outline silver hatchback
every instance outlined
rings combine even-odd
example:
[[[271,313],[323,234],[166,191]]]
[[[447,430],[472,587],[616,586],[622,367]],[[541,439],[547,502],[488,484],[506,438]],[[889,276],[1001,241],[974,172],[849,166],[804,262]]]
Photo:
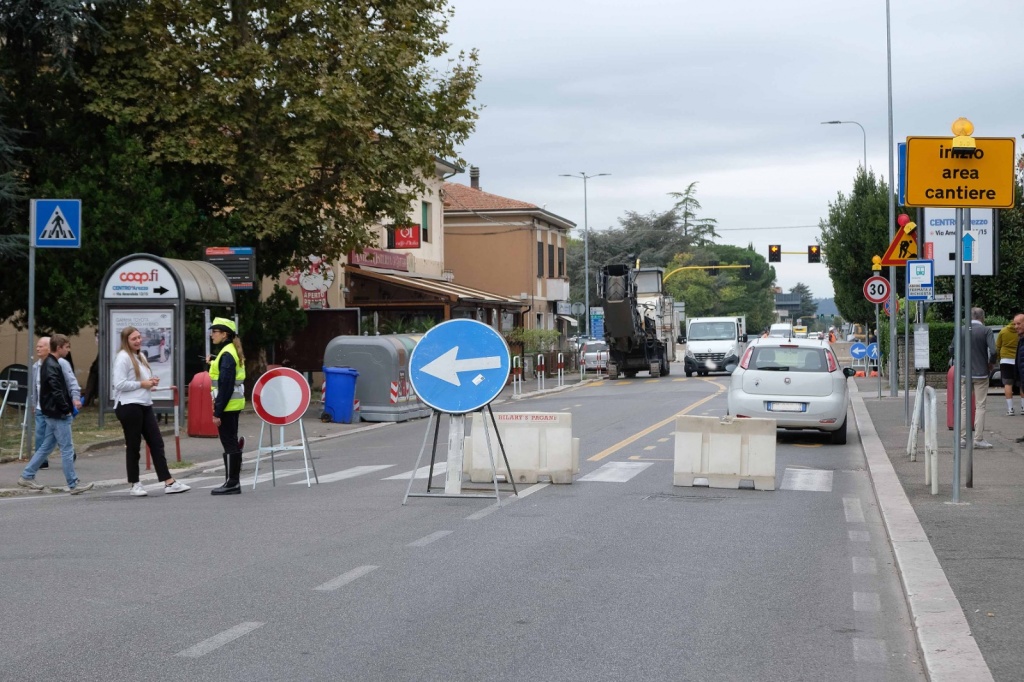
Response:
[[[845,444],[847,440],[848,380],[856,372],[851,368],[841,368],[829,344],[822,340],[768,338],[759,339],[748,347],[732,375],[727,401],[729,414],[738,417],[774,418],[779,429],[811,429],[829,433],[833,444]]]

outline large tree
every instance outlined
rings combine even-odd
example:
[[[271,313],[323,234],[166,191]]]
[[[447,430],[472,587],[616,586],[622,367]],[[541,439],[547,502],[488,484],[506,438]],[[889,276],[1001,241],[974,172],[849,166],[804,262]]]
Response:
[[[668,195],[678,200],[673,208],[678,217],[684,236],[692,238],[699,245],[704,245],[719,237],[715,229],[717,225],[717,219],[700,217],[697,212],[703,208],[696,197],[696,187],[699,182],[695,181],[690,183],[683,192],[672,192]]]
[[[815,303],[813,295],[809,287],[805,284],[798,282],[795,286],[791,287],[789,293],[800,295],[800,307],[793,315],[798,318],[804,318],[804,324],[815,317],[817,312],[817,304]]]

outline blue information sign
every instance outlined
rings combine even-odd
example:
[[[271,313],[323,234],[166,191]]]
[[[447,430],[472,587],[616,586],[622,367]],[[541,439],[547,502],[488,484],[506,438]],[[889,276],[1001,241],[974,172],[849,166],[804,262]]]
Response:
[[[32,243],[37,248],[81,248],[81,201],[76,199],[57,200],[43,199],[33,199],[30,203],[30,220]]]
[[[877,343],[872,343],[867,346],[867,356],[871,359],[879,359],[879,349]]]
[[[475,320],[459,319],[445,322],[429,330],[414,348],[409,361],[410,380],[416,393],[424,403],[441,412],[453,414],[460,414],[476,410],[491,402],[505,386],[510,370],[510,351],[503,337],[491,327]]]
[[[853,359],[861,359],[865,357],[868,353],[868,349],[865,343],[857,342],[852,344],[850,348],[850,354]]]

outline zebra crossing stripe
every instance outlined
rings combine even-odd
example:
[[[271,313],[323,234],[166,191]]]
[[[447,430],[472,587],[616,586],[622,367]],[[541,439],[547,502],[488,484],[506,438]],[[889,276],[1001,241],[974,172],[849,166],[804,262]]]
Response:
[[[833,471],[827,470],[821,470],[786,468],[780,489],[786,490],[831,492],[833,488]]]
[[[447,462],[438,462],[434,464],[433,470],[434,476],[442,475],[446,473],[447,469]],[[426,465],[415,470],[415,479],[425,479],[429,476],[430,466]],[[414,474],[411,470],[403,473],[387,477],[380,480],[407,480]]]
[[[377,465],[359,466],[324,475],[318,475],[318,479],[320,483],[327,483],[357,477],[392,467],[396,465]],[[306,485],[306,481],[303,480],[290,483],[292,485]]]
[[[628,481],[652,465],[652,463],[636,462],[608,462],[592,472],[576,480],[583,482],[615,482],[620,483]]]

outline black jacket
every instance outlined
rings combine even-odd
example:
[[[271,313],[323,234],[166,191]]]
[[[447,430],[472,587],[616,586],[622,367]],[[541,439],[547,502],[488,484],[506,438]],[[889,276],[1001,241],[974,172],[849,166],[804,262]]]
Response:
[[[40,369],[40,390],[39,403],[42,413],[46,416],[53,418],[63,418],[72,414],[72,398],[61,367],[56,357],[51,354],[44,359]]]

